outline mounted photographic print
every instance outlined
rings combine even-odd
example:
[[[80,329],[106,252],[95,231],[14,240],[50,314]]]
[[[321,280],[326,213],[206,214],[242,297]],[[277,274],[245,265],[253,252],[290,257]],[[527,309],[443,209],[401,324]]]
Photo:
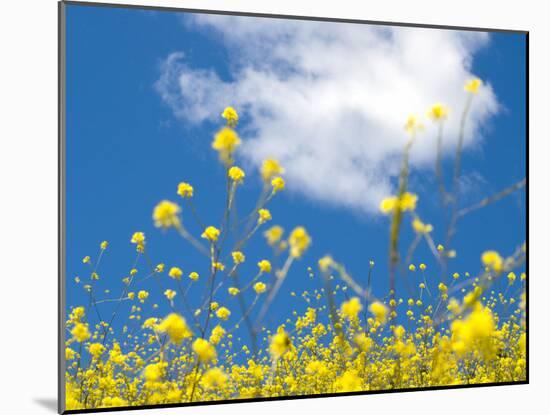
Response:
[[[528,383],[527,260],[528,32],[512,31],[86,3],[62,2],[60,6],[60,337],[59,411],[68,413],[357,394]]]

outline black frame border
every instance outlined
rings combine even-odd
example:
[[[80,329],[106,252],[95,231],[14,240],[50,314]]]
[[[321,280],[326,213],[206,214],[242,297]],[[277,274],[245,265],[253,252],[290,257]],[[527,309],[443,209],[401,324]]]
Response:
[[[529,384],[529,369],[530,365],[529,348],[530,343],[529,326],[529,152],[529,55],[529,30],[524,30],[414,23],[338,18],[233,11],[125,4],[92,2],[72,0],[60,0],[58,4],[58,383],[58,414],[72,414],[187,407],[292,400],[414,392],[462,389]],[[526,167],[525,205],[526,213],[526,259],[525,268],[526,276],[526,379],[522,381],[487,383],[460,385],[449,385],[368,391],[334,393],[292,396],[266,397],[181,403],[70,410],[65,410],[65,332],[63,328],[66,320],[66,300],[65,295],[66,273],[65,265],[66,253],[65,222],[66,212],[65,207],[66,149],[66,30],[66,5],[126,9],[133,9],[166,12],[176,12],[296,20],[363,24],[431,29],[519,34],[525,36],[525,68],[526,72],[525,99],[526,110],[525,117]]]

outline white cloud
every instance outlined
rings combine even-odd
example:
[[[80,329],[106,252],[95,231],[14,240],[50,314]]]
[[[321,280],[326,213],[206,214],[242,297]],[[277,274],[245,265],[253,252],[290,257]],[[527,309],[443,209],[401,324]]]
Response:
[[[474,76],[470,70],[474,53],[489,42],[488,35],[483,33],[442,30],[227,16],[199,15],[184,23],[193,29],[216,33],[227,48],[231,80],[225,81],[212,69],[197,69],[187,64],[184,53],[174,53],[165,60],[157,87],[162,97],[173,109],[175,114],[189,122],[217,121],[223,106],[233,105],[249,120],[248,127],[240,133],[244,140],[239,156],[258,166],[265,157],[275,157],[284,164],[289,189],[315,200],[368,212],[375,212],[380,199],[391,192],[398,169],[400,154],[406,139],[403,124],[409,114],[416,113],[422,116],[433,102],[443,102],[452,108],[446,127],[444,150],[449,155],[454,149],[458,133],[460,116],[466,97],[463,88],[464,81]],[[465,137],[465,147],[479,143],[483,126],[499,106],[490,85],[486,84],[475,98]],[[414,168],[431,168],[435,157],[435,127],[426,119],[426,128],[415,144],[411,159]]]

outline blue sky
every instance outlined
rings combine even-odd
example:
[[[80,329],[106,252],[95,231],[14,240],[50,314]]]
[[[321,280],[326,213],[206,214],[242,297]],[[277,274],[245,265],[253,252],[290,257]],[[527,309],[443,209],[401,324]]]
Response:
[[[155,85],[161,76],[163,62],[171,53],[183,51],[187,65],[197,68],[213,69],[222,80],[231,82],[234,71],[231,50],[214,29],[185,24],[182,14],[69,5],[67,17],[67,305],[87,304],[86,295],[72,280],[77,275],[86,282],[90,271],[81,261],[86,254],[96,258],[101,240],[111,243],[101,263],[99,287],[113,292],[103,298],[112,298],[122,290],[121,279],[127,275],[136,254],[129,241],[133,231],[146,232],[148,252],[153,261],[181,267],[185,273],[197,271],[206,277],[205,261],[173,231],[163,232],[154,227],[151,217],[153,207],[162,199],[179,200],[175,192],[179,181],[190,181],[196,189],[194,201],[204,221],[217,226],[220,222],[225,198],[224,170],[210,146],[212,137],[222,120],[193,122],[175,115],[174,108],[163,101]],[[305,305],[288,296],[288,292],[320,287],[319,281],[308,279],[306,269],[327,253],[343,263],[358,281],[365,281],[368,259],[377,261],[372,280],[375,294],[383,297],[387,291],[388,220],[384,217],[329,203],[292,189],[277,196],[270,207],[276,223],[284,227],[287,232],[297,225],[304,225],[312,235],[313,244],[305,256],[295,264],[269,316],[268,324],[274,329],[294,309],[305,310]],[[525,37],[518,34],[491,33],[487,45],[475,52],[470,71],[490,83],[500,106],[497,114],[487,118],[481,128],[483,139],[468,148],[464,156],[463,171],[471,186],[462,199],[468,205],[523,178],[526,170],[525,117]],[[451,271],[476,273],[480,268],[480,253],[492,248],[509,255],[525,238],[525,192],[520,192],[463,219],[453,245],[459,255],[451,264]],[[436,242],[442,237],[443,224],[432,172],[426,168],[414,169],[410,183],[420,200],[419,214],[434,225]],[[260,188],[253,159],[242,159],[247,171],[246,185],[238,192],[239,213],[252,209]],[[255,263],[270,253],[263,240],[258,234],[246,251],[248,263],[241,278],[245,280],[255,275]],[[133,289],[147,289],[161,306],[157,313],[150,309],[153,300],[144,306],[144,316],[165,314],[168,310],[156,284],[151,280]],[[435,262],[425,247],[421,247],[413,259],[415,263],[425,262],[430,270],[435,270]],[[237,303],[224,295],[219,300],[235,311],[232,321],[238,320]],[[246,137],[247,127],[255,123],[250,114],[243,110],[241,125]],[[184,221],[196,236],[202,231],[190,220],[189,211],[184,210]],[[411,239],[410,227],[406,223],[402,247]],[[452,159],[446,157],[445,168],[452,169]],[[413,286],[420,282],[418,275],[411,275]],[[191,290],[192,300],[203,291]],[[165,289],[171,283],[165,275]],[[226,104],[220,102],[219,113]],[[138,268],[145,271],[144,261]]]

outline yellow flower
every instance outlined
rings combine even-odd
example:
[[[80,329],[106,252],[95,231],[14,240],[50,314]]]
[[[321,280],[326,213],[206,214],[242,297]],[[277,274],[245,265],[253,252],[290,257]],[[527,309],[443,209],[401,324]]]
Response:
[[[274,193],[284,190],[285,186],[285,182],[284,179],[278,176],[276,177],[274,177],[271,181],[271,183],[273,190]]]
[[[254,284],[254,290],[256,293],[257,294],[261,294],[265,292],[266,290],[266,284],[265,284],[262,282],[256,282],[258,283]]]
[[[189,274],[189,278],[193,281],[197,281],[199,278],[199,274],[196,272],[192,272]]]
[[[236,132],[232,129],[228,127],[224,127],[217,132],[212,143],[212,148],[219,153],[220,160],[226,164],[232,164],[232,155],[236,149],[241,143],[240,139]]]
[[[81,343],[87,340],[91,337],[91,335],[86,324],[82,323],[77,323],[71,331],[71,333],[73,337],[76,341]]]
[[[360,301],[358,297],[353,297],[348,301],[344,302],[341,307],[341,312],[343,316],[349,320],[353,320],[357,319],[359,313],[363,308]]]
[[[478,91],[480,87],[483,83],[480,79],[476,78],[469,80],[465,83],[464,90],[467,92],[474,94],[478,93]]]
[[[243,170],[236,166],[234,166],[230,168],[228,172],[228,176],[237,184],[242,183],[243,179],[245,178],[245,174]]]
[[[426,224],[422,222],[419,218],[414,218],[413,223],[412,221],[412,226],[415,232],[419,234],[427,234],[433,231],[433,226],[430,224]]]
[[[174,278],[172,279],[180,280],[183,274],[182,270],[178,267],[171,267],[168,273],[169,277]]]
[[[265,260],[262,260],[257,264],[260,270],[260,272],[266,273],[270,273],[272,269],[272,267],[270,261],[263,259]]]
[[[495,328],[495,324],[492,313],[490,309],[482,306],[478,303],[470,314],[466,319],[453,321],[451,325],[452,341],[452,347],[456,354],[462,357],[465,353],[472,352],[478,352],[486,357],[492,354],[493,350],[493,344],[490,339],[494,334]]]
[[[338,391],[343,392],[347,392],[360,391],[363,389],[361,379],[355,370],[348,370],[341,376],[335,381],[335,385]]]
[[[217,325],[212,331],[211,335],[209,339],[210,343],[214,344],[212,345],[217,345],[222,339],[225,336],[226,332],[224,328],[219,325]]]
[[[235,264],[240,264],[244,262],[245,260],[245,255],[240,251],[235,251],[233,252],[232,253],[232,257]]]
[[[227,321],[231,314],[230,310],[225,307],[221,307],[216,311],[216,315],[220,320]]]
[[[369,311],[373,314],[377,321],[381,323],[385,323],[387,319],[388,312],[388,308],[383,304],[377,301],[372,303],[369,307]]]
[[[417,132],[422,130],[423,129],[423,125],[419,122],[416,116],[412,115],[408,117],[404,127],[406,132],[412,135],[416,134]]]
[[[223,263],[219,262],[213,262],[212,265],[213,269],[219,270],[222,271],[225,269],[225,265]]]
[[[299,226],[295,228],[291,233],[288,241],[290,245],[290,252],[293,257],[297,258],[302,256],[305,251],[309,247],[311,243],[311,239],[308,234],[304,227]]]
[[[266,237],[268,244],[272,246],[274,245],[282,238],[284,231],[282,227],[277,225],[272,226],[272,227],[265,231],[263,235]]]
[[[240,291],[238,288],[234,287],[229,287],[228,289],[228,293],[233,296],[239,295]]]
[[[160,273],[164,272],[165,264],[161,263],[159,264],[155,267],[155,271],[156,273]]]
[[[212,226],[208,226],[204,231],[201,236],[202,238],[206,239],[211,242],[215,242],[219,239],[220,232],[216,227]]]
[[[194,190],[193,186],[188,183],[184,182],[182,182],[178,184],[177,194],[183,198],[189,198],[193,197]]]
[[[511,285],[515,282],[516,278],[516,274],[514,272],[510,272],[507,276],[507,278],[509,282],[510,286]]]
[[[409,270],[412,272],[415,272],[416,270],[416,266],[414,264],[410,264],[409,266]]]
[[[416,207],[417,199],[418,199],[417,195],[407,192],[406,192],[399,198],[393,196],[385,198],[382,200],[379,206],[381,212],[385,214],[390,213],[399,208],[403,211],[414,210]]]
[[[70,360],[74,359],[76,356],[76,352],[70,348],[68,347],[66,347],[65,352],[65,357],[67,361]]]
[[[143,376],[147,382],[156,382],[160,380],[163,376],[166,364],[165,362],[160,362],[158,363],[150,364],[146,366],[143,372]]]
[[[172,226],[177,227],[180,225],[180,220],[178,216],[181,210],[179,206],[176,204],[167,200],[163,200],[155,207],[153,213],[153,217],[154,223],[156,227],[168,228]]]
[[[164,291],[164,294],[169,301],[173,300],[176,295],[176,291],[169,289],[168,289]]]
[[[258,219],[258,223],[261,224],[262,224],[272,219],[272,217],[270,211],[267,209],[259,209],[258,212],[259,217]]]
[[[100,245],[100,249],[102,250],[106,250],[108,246],[108,241],[102,241]]]
[[[229,106],[224,109],[224,110],[221,115],[224,119],[226,119],[228,125],[233,127],[237,125],[239,118],[237,111],[233,108],[233,107]]]
[[[431,118],[436,121],[444,120],[447,116],[449,111],[449,108],[444,105],[440,103],[435,103],[429,110],[427,115]]]
[[[261,169],[261,173],[263,180],[267,182],[275,176],[278,175],[283,174],[285,170],[279,163],[276,159],[267,159],[263,161]]]
[[[292,346],[291,340],[288,334],[281,325],[278,329],[276,335],[272,336],[269,349],[271,354],[274,358],[279,358],[289,351]]]
[[[364,333],[359,333],[361,334],[357,334],[354,338],[354,341],[358,348],[363,351],[367,351],[373,346],[374,342],[373,340]]]
[[[149,294],[148,292],[144,290],[140,290],[138,293],[138,298],[142,303],[148,298]]]
[[[205,372],[200,381],[202,386],[207,390],[215,389],[217,391],[224,387],[227,382],[227,376],[221,369],[216,367],[209,370]]]
[[[93,343],[89,345],[88,350],[90,354],[91,354],[93,358],[97,359],[102,355],[105,350],[105,347],[100,343]]]
[[[90,256],[85,256],[82,261],[82,262],[86,264],[86,263],[90,263],[91,259]]]
[[[184,318],[174,312],[165,317],[160,324],[156,326],[156,330],[161,333],[166,333],[169,337],[171,342],[177,344],[181,343],[183,339],[191,337],[192,333],[187,324]]]
[[[499,273],[503,270],[504,262],[503,258],[499,254],[498,252],[494,251],[487,251],[482,254],[481,260],[483,264],[488,267],[492,268],[495,272]]]
[[[197,338],[194,342],[192,346],[193,351],[197,354],[198,358],[201,362],[206,363],[211,361],[216,358],[216,351],[213,345],[206,340],[201,338]]]
[[[334,261],[330,255],[327,255],[323,257],[318,261],[319,268],[324,272],[328,271],[330,267],[334,264]]]

